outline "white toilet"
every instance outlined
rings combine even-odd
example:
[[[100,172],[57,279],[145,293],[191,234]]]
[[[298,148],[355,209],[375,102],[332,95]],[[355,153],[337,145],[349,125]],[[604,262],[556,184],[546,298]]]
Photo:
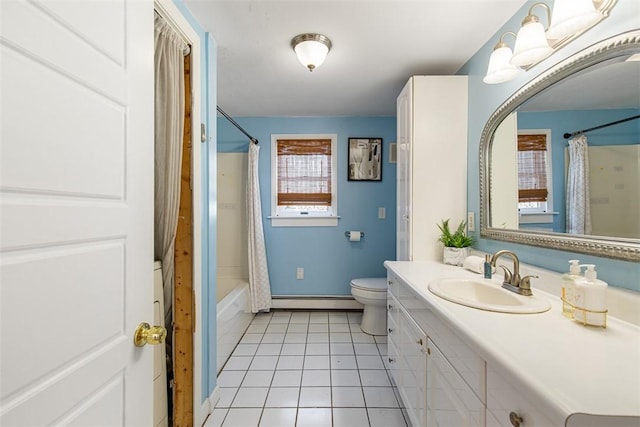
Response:
[[[357,301],[364,305],[364,310],[361,325],[361,330],[367,334],[376,335],[386,335],[386,324],[387,314],[386,310],[387,294],[387,281],[385,277],[380,278],[360,278],[351,280],[351,293],[355,299]]]

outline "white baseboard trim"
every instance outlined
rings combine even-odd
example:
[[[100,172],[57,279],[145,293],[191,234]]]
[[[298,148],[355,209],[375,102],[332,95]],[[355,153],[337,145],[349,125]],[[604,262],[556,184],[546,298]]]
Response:
[[[201,406],[200,415],[201,413],[201,419],[198,425],[202,426],[206,421],[208,417],[213,411],[220,398],[220,389],[217,385],[214,390],[209,397],[205,399]]]
[[[364,306],[350,296],[292,296],[285,295],[281,296],[276,296],[272,297],[272,309],[319,309],[328,310],[332,309],[339,310],[362,310]]]

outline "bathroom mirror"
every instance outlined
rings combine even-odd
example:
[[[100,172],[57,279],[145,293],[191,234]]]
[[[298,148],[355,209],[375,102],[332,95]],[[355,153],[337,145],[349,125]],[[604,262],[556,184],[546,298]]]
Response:
[[[564,60],[538,76],[515,93],[492,114],[482,132],[480,146],[480,235],[485,238],[640,262],[640,177],[638,169],[640,162],[640,118],[634,116],[640,115],[640,60],[640,31],[635,30],[600,42]],[[589,161],[592,171],[590,179],[591,194],[587,197],[591,203],[592,220],[593,228],[590,233],[567,232],[566,208],[567,154],[568,140],[564,134],[576,134],[594,127],[601,127],[597,130],[582,132],[587,138]],[[535,134],[546,141],[549,155],[548,207],[545,203],[527,203],[518,184],[518,134]],[[600,149],[611,151],[610,144],[630,150],[621,156],[627,163],[608,159]],[[606,180],[602,176],[603,171],[615,175],[606,187],[600,188]],[[610,226],[620,224],[622,216],[630,219],[622,230]],[[615,196],[623,203],[616,206]],[[625,119],[619,124],[610,124]]]

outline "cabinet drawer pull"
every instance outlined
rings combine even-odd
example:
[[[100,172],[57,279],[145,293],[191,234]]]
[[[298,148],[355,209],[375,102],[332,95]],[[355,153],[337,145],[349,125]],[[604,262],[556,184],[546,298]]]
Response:
[[[389,310],[393,309],[393,308],[392,304],[388,304],[388,308]]]
[[[510,412],[509,417],[512,426],[516,427],[520,427],[523,422],[523,418],[518,415],[518,414],[514,412]]]
[[[421,346],[423,345],[423,341],[421,338],[416,341],[418,345],[419,344]]]
[[[430,355],[431,355],[431,350],[428,346],[427,348],[427,354]]]
[[[395,358],[393,358],[389,357],[388,359],[389,363],[393,363],[395,362]]]
[[[393,329],[392,328],[388,328],[388,333],[392,333],[393,331]]]

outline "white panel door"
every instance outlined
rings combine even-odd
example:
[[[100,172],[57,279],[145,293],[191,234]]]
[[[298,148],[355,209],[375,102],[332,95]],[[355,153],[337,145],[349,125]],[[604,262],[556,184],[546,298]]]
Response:
[[[2,0],[0,4],[1,105],[0,148],[0,426],[79,425],[119,425],[142,426],[152,424],[152,347],[135,348],[131,339],[138,323],[152,321],[153,261],[153,2],[145,0],[72,1]]]

